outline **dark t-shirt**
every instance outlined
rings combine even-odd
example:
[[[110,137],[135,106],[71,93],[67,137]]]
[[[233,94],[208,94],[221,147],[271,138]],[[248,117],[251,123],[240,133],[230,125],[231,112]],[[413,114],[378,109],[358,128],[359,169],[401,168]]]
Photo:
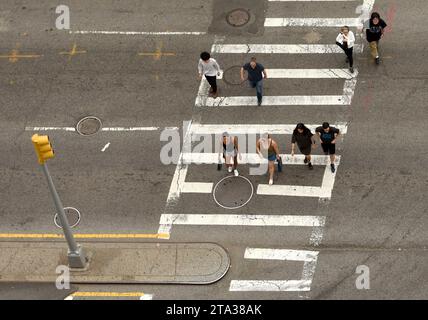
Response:
[[[253,69],[250,64],[251,63],[246,63],[242,68],[248,72],[248,80],[256,82],[261,80],[263,79],[262,72],[264,70],[264,66],[258,63],[256,63],[256,67]]]
[[[366,35],[368,43],[369,42],[376,41],[380,40],[380,39],[382,35],[382,31],[387,25],[384,20],[380,19],[379,18],[379,23],[376,25],[373,24],[372,20],[367,21],[365,26],[366,30]]]
[[[321,134],[320,135],[320,136],[322,143],[331,143],[332,140],[334,140],[334,134],[339,134],[339,129],[338,129],[334,127],[330,127],[330,129],[328,133],[324,132],[324,130],[322,126],[320,126],[316,128],[316,132]]]
[[[312,142],[311,137],[314,135],[310,132],[306,133],[308,134],[301,133],[293,134],[292,137],[292,143],[297,143],[300,149],[306,149],[311,147]]]

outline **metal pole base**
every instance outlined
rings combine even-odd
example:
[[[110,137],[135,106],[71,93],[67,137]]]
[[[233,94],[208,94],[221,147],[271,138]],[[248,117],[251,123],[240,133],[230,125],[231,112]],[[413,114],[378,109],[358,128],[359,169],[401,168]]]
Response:
[[[79,244],[78,246],[78,250],[74,252],[68,251],[68,257],[69,267],[72,269],[86,269],[88,266],[89,259],[87,258],[85,253],[83,249]]]

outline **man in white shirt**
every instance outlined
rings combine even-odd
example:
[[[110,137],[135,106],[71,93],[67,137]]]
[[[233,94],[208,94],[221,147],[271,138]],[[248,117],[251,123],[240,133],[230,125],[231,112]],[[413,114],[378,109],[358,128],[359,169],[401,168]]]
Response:
[[[213,95],[213,97],[217,97],[217,92],[216,75],[220,76],[220,67],[215,59],[211,58],[209,53],[207,52],[202,52],[200,56],[200,59],[198,65],[199,77],[201,80],[204,75],[211,87],[209,93]]]
[[[336,39],[336,44],[343,49],[347,57],[346,62],[349,62],[349,69],[352,74],[354,72],[353,65],[353,48],[355,41],[355,37],[353,32],[349,30],[349,26],[345,26],[341,28],[341,32],[339,34]]]

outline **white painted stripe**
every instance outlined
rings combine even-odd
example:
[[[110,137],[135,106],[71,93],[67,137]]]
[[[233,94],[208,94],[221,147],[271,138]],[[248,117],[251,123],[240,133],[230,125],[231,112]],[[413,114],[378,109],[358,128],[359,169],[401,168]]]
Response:
[[[245,252],[244,258],[249,259],[285,260],[292,261],[303,261],[302,279],[298,280],[232,280],[229,289],[231,291],[309,291],[315,271],[319,252],[317,251],[296,250],[280,249],[252,248],[247,248]]]
[[[324,193],[321,187],[307,186],[283,185],[277,185],[259,184],[257,190],[257,195],[283,196],[306,197],[322,197]]]
[[[358,18],[266,18],[264,25],[266,27],[340,27],[344,26],[355,27],[362,27],[362,21]]]
[[[103,152],[110,146],[110,142],[109,142],[102,148],[101,152]]]
[[[181,191],[183,193],[211,193],[213,188],[213,183],[190,182],[184,182],[184,184]]]
[[[207,33],[205,32],[185,32],[187,31],[179,32],[168,32],[170,31],[162,32],[153,32],[131,31],[110,31],[84,30],[80,30],[76,31],[69,31],[70,34],[93,34],[114,35],[204,35]]]
[[[73,127],[25,127],[25,131],[70,131],[74,132],[77,130]]]
[[[332,191],[334,186],[335,178],[339,167],[337,161],[335,161],[336,167],[336,169],[334,173],[331,172],[331,170],[330,166],[326,166],[323,177],[321,189],[322,191],[320,198],[330,199],[331,197]]]
[[[307,261],[314,261],[317,257],[319,252],[317,251],[300,250],[280,249],[258,248],[247,248],[244,255],[244,259],[258,259],[277,260],[300,261],[306,262]]]
[[[358,0],[267,0],[270,2],[311,2],[309,1],[316,2],[351,2],[360,1]]]
[[[183,157],[182,161],[186,164],[218,164],[218,153],[183,153]],[[258,154],[254,153],[242,153],[242,160],[239,160],[239,164],[253,164],[268,163],[267,159],[262,159]],[[300,154],[296,154],[293,158],[290,154],[281,154],[281,156],[285,165],[306,165],[303,161],[305,156]],[[313,165],[326,165],[330,164],[330,160],[329,156],[323,155],[312,155],[311,161]],[[334,162],[338,165],[340,162],[340,156],[336,156],[336,161]]]
[[[279,134],[292,134],[292,133],[296,126],[296,124],[192,124],[190,131],[192,135],[215,134],[221,135],[224,132],[228,132],[235,135],[242,134],[258,134],[262,133]],[[339,129],[341,134],[347,134],[347,123],[342,122],[338,122],[330,125],[335,127]],[[313,133],[316,128],[322,124],[305,124]]]
[[[275,79],[285,78],[298,79],[351,79],[357,77],[358,73],[355,69],[354,73],[350,73],[349,69],[266,69],[268,79],[274,78]]]
[[[153,295],[151,294],[145,294],[141,296],[140,299],[141,300],[153,300]]]
[[[277,291],[281,292],[288,291],[310,291],[310,287],[312,282],[311,280],[231,280],[229,291]]]
[[[159,130],[159,127],[106,127],[101,129],[103,131],[154,131]]]
[[[323,238],[324,228],[322,227],[314,227],[312,230],[312,231],[309,242],[311,246],[312,245],[315,246],[319,246],[321,243]]]
[[[263,96],[263,100],[261,106],[328,106],[335,105],[344,106],[348,105],[349,99],[344,99],[344,95],[313,95],[311,96]],[[243,106],[257,106],[257,96],[235,96],[233,97],[216,97],[218,98],[209,97],[205,100],[205,104],[198,96],[195,105],[199,107],[220,107]]]
[[[319,54],[342,53],[343,55],[343,50],[335,44],[287,44],[214,44],[211,49],[211,53],[235,53],[250,54],[254,53],[269,54]],[[354,45],[354,53],[362,53],[363,45]]]
[[[304,227],[322,227],[325,223],[325,217],[319,216],[308,216],[286,215],[239,215],[217,214],[161,214],[160,224],[165,225],[221,225],[244,226],[276,226],[287,227],[291,226]]]
[[[68,296],[63,300],[74,300],[74,297],[72,295],[70,295]]]
[[[106,127],[101,129],[101,131],[123,132],[142,131],[155,131],[162,129],[158,127]],[[25,131],[70,131],[74,132],[77,130],[73,127],[25,127]],[[161,128],[163,129],[168,130],[179,130],[179,128],[177,127],[165,127],[165,128]]]

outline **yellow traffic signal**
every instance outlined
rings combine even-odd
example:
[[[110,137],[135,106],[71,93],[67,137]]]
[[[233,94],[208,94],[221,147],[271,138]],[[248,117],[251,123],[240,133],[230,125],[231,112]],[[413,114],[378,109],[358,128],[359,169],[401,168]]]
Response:
[[[42,135],[34,134],[32,137],[32,141],[34,145],[38,158],[39,164],[43,164],[46,160],[54,157],[54,152],[49,140],[49,137],[46,135]]]

